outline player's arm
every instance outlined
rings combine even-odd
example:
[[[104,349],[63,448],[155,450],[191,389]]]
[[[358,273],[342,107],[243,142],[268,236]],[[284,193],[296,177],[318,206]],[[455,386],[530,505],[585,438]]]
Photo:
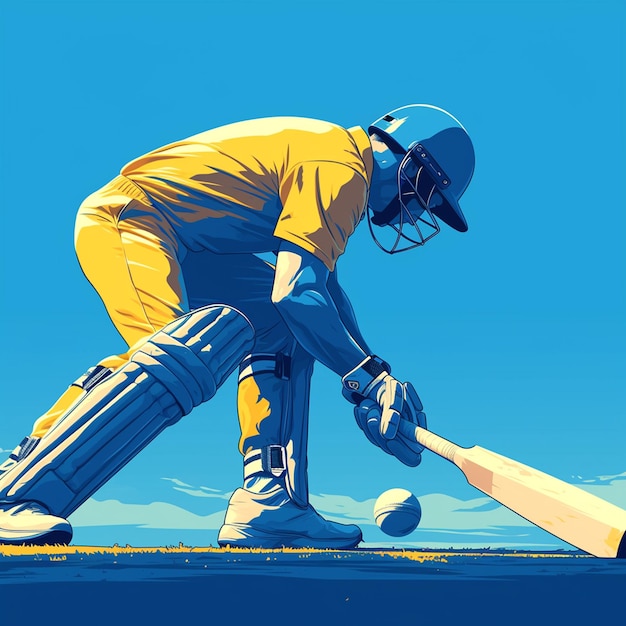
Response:
[[[340,300],[341,314],[329,289],[329,281],[333,292],[338,293],[337,289],[329,279],[330,272],[323,262],[307,251],[284,240],[278,251],[272,300],[294,336],[311,355],[330,369],[342,376],[353,369],[369,355],[366,343],[361,343],[360,332],[356,338],[345,325],[344,318],[355,329],[354,315],[345,295]]]
[[[350,334],[358,344],[368,354],[373,354],[361,333],[356,318],[352,305],[347,295],[338,282],[337,270],[336,267],[334,271],[329,273],[327,285],[330,294],[338,310],[341,320]]]
[[[426,425],[420,399],[410,383],[401,383],[391,376],[388,364],[371,355],[366,345],[361,345],[345,325],[344,318],[355,334],[359,335],[354,314],[345,294],[329,278],[329,271],[323,262],[310,253],[293,244],[284,241],[278,250],[272,300],[297,341],[315,358],[341,376],[344,384],[344,396],[357,405],[354,412],[358,423],[370,441],[409,465],[416,466],[421,460],[422,446],[413,441],[409,441],[398,432],[401,417],[416,425]],[[343,316],[331,294],[331,290],[337,295]]]

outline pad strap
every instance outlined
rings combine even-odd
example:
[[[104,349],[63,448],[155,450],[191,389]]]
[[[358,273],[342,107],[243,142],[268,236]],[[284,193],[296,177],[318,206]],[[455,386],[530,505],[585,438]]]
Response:
[[[88,371],[75,381],[73,382],[71,386],[75,386],[80,388],[87,392],[111,374],[114,373],[112,369],[101,365],[97,365],[87,370]]]
[[[41,439],[38,437],[28,436],[23,438],[19,445],[12,451],[8,459],[0,465],[0,474],[6,471],[12,467],[18,462],[30,454],[38,444]]]
[[[276,477],[282,476],[285,472],[287,468],[285,447],[280,445],[269,445],[258,449],[251,450],[244,456],[244,481],[255,475],[262,474],[270,474]]]
[[[267,373],[272,373],[278,378],[282,380],[289,380],[291,371],[291,357],[283,353],[272,354],[264,353],[259,353],[255,354],[251,354],[244,358],[240,365],[239,372],[239,384],[245,379],[256,374]]]

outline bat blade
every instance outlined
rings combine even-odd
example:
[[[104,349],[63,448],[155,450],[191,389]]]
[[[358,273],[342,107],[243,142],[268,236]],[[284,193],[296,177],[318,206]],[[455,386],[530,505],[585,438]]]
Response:
[[[454,463],[463,473],[470,484],[537,526],[572,545],[595,556],[605,558],[626,558],[626,510],[608,502],[581,489],[538,470],[478,446],[464,448],[420,427],[403,426],[402,431],[405,436],[412,437],[427,448]]]

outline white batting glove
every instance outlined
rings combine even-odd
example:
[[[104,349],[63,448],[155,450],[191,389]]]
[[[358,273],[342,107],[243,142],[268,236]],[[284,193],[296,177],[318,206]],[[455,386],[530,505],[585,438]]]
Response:
[[[357,405],[354,412],[358,424],[370,441],[405,464],[413,467],[419,465],[423,446],[404,437],[399,431],[400,420],[403,419],[416,426],[426,427],[426,415],[422,412],[423,407],[418,395],[411,383],[401,383],[391,376],[389,365],[377,357],[373,356],[367,358],[354,369],[343,377],[343,395]]]

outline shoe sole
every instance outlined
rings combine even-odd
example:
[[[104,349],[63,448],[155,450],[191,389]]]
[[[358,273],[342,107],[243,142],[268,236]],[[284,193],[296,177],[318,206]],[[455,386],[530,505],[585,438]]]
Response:
[[[24,545],[28,546],[55,545],[67,545],[71,542],[72,534],[62,530],[54,530],[44,534],[31,537],[22,536],[9,539],[5,537],[0,538],[0,545]]]
[[[362,540],[362,534],[348,541],[347,538],[313,540],[299,535],[288,536],[290,535],[269,533],[265,531],[258,531],[246,525],[224,525],[220,531],[217,544],[221,547],[236,547],[270,549],[290,548],[331,549],[341,550],[355,548]]]

